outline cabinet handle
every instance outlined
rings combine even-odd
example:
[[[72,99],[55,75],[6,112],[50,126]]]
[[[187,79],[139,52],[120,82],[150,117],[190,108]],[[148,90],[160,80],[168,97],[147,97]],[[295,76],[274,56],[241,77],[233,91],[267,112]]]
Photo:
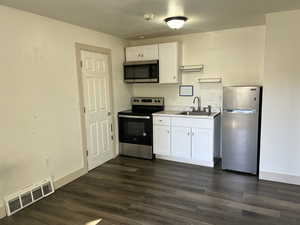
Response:
[[[188,131],[187,135],[190,136],[190,133]]]
[[[177,77],[175,76],[173,76],[174,81]]]
[[[167,131],[168,135],[170,132],[168,129]]]

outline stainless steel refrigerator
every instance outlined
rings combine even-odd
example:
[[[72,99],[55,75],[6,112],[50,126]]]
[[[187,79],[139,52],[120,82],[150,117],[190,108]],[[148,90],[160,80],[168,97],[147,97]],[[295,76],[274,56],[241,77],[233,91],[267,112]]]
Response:
[[[228,170],[236,171],[254,174],[258,174],[258,165],[260,133],[260,120],[261,96],[262,88],[258,86],[233,86],[229,87],[224,87],[223,92],[223,101],[222,124],[222,168]]]

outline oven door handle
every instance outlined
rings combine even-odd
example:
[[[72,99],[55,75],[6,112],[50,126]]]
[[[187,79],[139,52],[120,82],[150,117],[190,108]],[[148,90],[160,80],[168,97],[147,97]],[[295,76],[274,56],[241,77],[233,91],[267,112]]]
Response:
[[[134,118],[139,119],[151,119],[151,117],[149,116],[138,116],[124,115],[120,115],[117,117],[122,118],[132,118],[136,119]]]

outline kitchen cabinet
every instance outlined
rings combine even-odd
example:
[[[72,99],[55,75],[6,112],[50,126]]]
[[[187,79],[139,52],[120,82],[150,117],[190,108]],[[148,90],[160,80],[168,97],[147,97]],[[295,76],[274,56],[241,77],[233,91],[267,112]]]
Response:
[[[179,70],[179,66],[181,66],[180,59],[181,61],[181,45],[177,42],[172,42],[170,43],[165,43],[159,44],[159,71],[160,79],[159,83],[162,84],[167,84],[178,83],[182,80],[179,78],[181,78]]]
[[[134,61],[142,61],[155,60],[159,60],[159,84],[176,84],[181,82],[181,73],[179,69],[181,65],[182,57],[182,50],[180,42],[168,42],[170,43],[165,43],[150,45],[128,47],[125,49],[126,59],[127,62]]]
[[[170,141],[171,139],[170,128],[169,126],[165,126],[157,125],[155,126],[154,127],[153,135],[154,137],[154,143],[153,141],[154,149],[154,154],[169,155],[171,154]]]
[[[157,154],[157,158],[159,158],[176,161],[211,167],[214,167],[214,156],[219,156],[220,146],[220,133],[219,129],[220,117],[219,115],[210,117],[194,118],[196,117],[185,117],[178,115],[166,115],[162,116],[153,114],[154,138],[154,154]]]
[[[125,49],[126,59],[126,61],[143,61],[154,60],[158,60],[159,58],[159,54],[158,45],[156,44],[154,45],[148,45],[142,46],[128,47]]]
[[[191,130],[192,138],[192,159],[196,161],[201,161],[210,162],[213,160],[214,154],[213,149],[211,145],[213,140],[212,135],[212,131],[209,129],[192,128]]]
[[[191,133],[190,128],[180,127],[172,127],[172,149],[172,153],[171,151],[172,156],[180,158],[189,159],[191,158]]]

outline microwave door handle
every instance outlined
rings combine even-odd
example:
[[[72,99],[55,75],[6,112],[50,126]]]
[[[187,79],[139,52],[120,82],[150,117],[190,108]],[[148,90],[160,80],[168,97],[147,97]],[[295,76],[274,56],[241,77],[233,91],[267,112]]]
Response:
[[[127,118],[142,119],[149,119],[152,117],[148,116],[138,116],[124,115],[119,115],[119,118]]]

